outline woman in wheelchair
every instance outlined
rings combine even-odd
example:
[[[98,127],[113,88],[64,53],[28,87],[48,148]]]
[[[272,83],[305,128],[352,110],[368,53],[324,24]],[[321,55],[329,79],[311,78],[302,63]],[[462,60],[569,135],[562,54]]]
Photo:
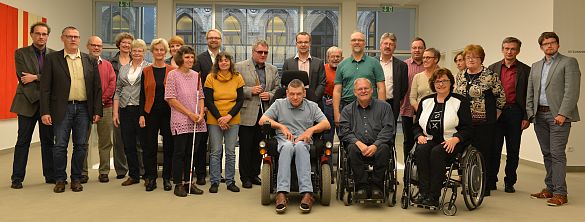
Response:
[[[422,98],[418,105],[414,127],[414,135],[417,142],[416,150],[414,151],[416,164],[418,168],[418,172],[420,185],[419,189],[421,194],[412,202],[422,205],[436,207],[439,205],[439,200],[445,177],[447,160],[457,153],[462,152],[469,143],[471,136],[471,120],[469,103],[465,97],[459,94],[453,93],[454,78],[451,72],[447,68],[442,68],[435,71],[429,80],[430,89],[435,93]]]

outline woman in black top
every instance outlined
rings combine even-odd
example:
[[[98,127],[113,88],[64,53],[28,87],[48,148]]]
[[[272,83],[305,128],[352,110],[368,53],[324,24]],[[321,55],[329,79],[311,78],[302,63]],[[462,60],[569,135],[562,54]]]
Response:
[[[416,162],[420,185],[420,194],[414,201],[415,203],[430,206],[438,206],[441,188],[445,179],[446,164],[446,160],[455,153],[462,152],[469,143],[471,136],[471,118],[469,104],[466,98],[462,95],[453,93],[453,88],[454,78],[451,72],[446,68],[442,68],[435,71],[429,80],[429,84],[432,91],[437,93],[426,96],[419,101],[414,128],[414,134],[418,144],[415,151]]]

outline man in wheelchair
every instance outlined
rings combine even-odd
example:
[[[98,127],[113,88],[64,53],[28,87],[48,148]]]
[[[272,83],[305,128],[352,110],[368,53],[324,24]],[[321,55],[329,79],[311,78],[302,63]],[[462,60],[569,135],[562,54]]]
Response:
[[[394,119],[391,105],[386,102],[371,98],[373,91],[371,82],[365,78],[359,78],[354,81],[354,94],[358,99],[346,106],[342,111],[340,121],[340,129],[339,136],[342,143],[346,145],[346,149],[348,153],[357,191],[353,197],[357,199],[384,199],[384,186],[385,172],[388,167],[389,159],[391,155],[391,148],[394,142]],[[371,185],[368,179],[365,162],[373,165],[373,172],[371,180]]]
[[[294,155],[299,187],[299,191],[302,195],[300,209],[304,212],[310,212],[312,206],[314,201],[312,184],[311,179],[310,146],[313,134],[317,133],[330,129],[330,125],[325,116],[319,108],[317,104],[305,99],[306,92],[302,81],[295,79],[288,84],[286,92],[287,99],[277,99],[264,114],[259,120],[259,124],[263,125],[266,121],[270,122],[272,128],[277,130],[276,138],[278,142],[279,162],[278,167],[277,182],[276,211],[281,214],[286,210],[288,202],[286,195],[290,191],[291,171],[291,162]]]

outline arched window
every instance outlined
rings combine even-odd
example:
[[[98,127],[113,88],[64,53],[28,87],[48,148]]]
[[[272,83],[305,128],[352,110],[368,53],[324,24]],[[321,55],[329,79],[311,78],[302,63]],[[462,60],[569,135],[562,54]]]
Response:
[[[194,35],[193,31],[194,29],[194,25],[193,20],[190,16],[186,15],[182,15],[177,21],[176,27],[177,31],[177,35],[181,37],[185,40],[186,44],[191,45],[194,43],[194,38],[193,40]]]
[[[112,30],[113,36],[115,36],[119,33],[124,32],[130,32],[130,25],[128,20],[119,14],[112,17]]]
[[[319,58],[326,60],[326,52],[329,47],[337,44],[337,42],[334,42],[334,32],[335,34],[334,26],[332,22],[329,18],[325,17],[324,19],[319,22],[319,23],[310,33],[312,38],[311,43],[312,41],[311,48],[311,54]]]
[[[376,49],[376,24],[375,19],[372,19],[368,27],[368,30],[366,35],[367,41],[366,45],[366,49],[370,50],[375,49]]]
[[[239,59],[240,57],[245,58],[245,47],[242,43],[241,28],[240,21],[234,16],[230,14],[223,22],[222,31],[223,29],[223,42],[226,51],[233,55],[235,61],[240,61]]]
[[[284,61],[286,54],[286,49],[288,45],[288,40],[286,32],[286,23],[279,16],[275,16],[268,21],[266,28],[266,40],[271,49],[272,56],[268,59],[272,62],[277,61]]]

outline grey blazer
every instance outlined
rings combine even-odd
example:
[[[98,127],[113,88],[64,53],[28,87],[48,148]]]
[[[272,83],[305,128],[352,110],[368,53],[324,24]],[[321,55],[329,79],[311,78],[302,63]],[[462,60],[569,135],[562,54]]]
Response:
[[[260,106],[260,97],[257,95],[252,95],[250,88],[257,85],[258,77],[255,66],[251,59],[249,59],[236,63],[235,68],[243,77],[245,84],[243,88],[244,94],[244,102],[240,112],[240,125],[247,126],[253,126],[257,123]],[[267,63],[265,64],[266,82],[266,87],[265,91],[269,92],[272,99],[276,90],[280,87],[280,76],[277,75],[278,70],[276,66]],[[264,110],[268,110],[268,103],[264,101],[263,106]]]
[[[16,72],[18,83],[19,81],[10,111],[24,116],[31,117],[39,110],[40,88],[40,81],[36,81],[26,84],[21,83],[22,72],[30,73],[38,76],[40,80],[42,70],[39,70],[38,65],[38,60],[34,51],[34,47],[32,45],[15,50],[15,60]],[[46,50],[45,57],[49,53],[54,52],[54,50],[47,48]]]
[[[310,61],[309,70],[309,85],[306,98],[318,104],[322,109],[322,98],[324,93],[326,82],[326,77],[324,69],[324,61],[316,57],[312,56]],[[292,57],[285,60],[282,69],[284,71],[290,70],[294,71],[298,71],[298,59]]]
[[[560,114],[566,117],[566,121],[575,122],[580,120],[577,104],[580,92],[580,78],[581,74],[579,68],[578,61],[574,58],[565,56],[559,53],[553,61],[545,84],[547,100],[553,116]],[[533,64],[531,70],[528,80],[526,107],[528,117],[532,121],[537,111],[540,96],[542,71],[544,63],[544,58]]]
[[[114,98],[119,100],[119,107],[122,108],[126,107],[132,101],[135,105],[139,105],[140,97],[141,82],[142,78],[142,73],[145,68],[151,64],[147,61],[143,61],[141,65],[142,70],[134,83],[130,83],[128,76],[130,70],[133,62],[131,62],[125,65],[120,68],[118,79],[116,83],[116,88]]]

